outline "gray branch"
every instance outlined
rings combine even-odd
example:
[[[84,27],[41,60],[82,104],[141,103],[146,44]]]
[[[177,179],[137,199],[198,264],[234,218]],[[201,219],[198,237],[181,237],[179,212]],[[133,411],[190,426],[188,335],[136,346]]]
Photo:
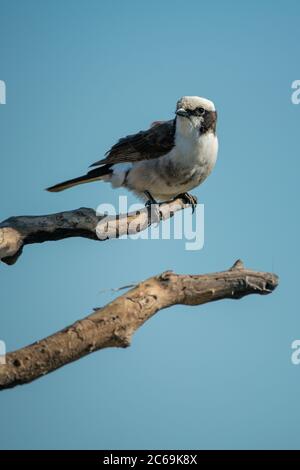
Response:
[[[114,217],[101,214],[97,214],[95,210],[89,208],[85,208],[53,214],[40,216],[24,216],[12,217],[0,223],[0,260],[9,265],[14,264],[22,253],[23,247],[29,244],[60,240],[71,237],[82,237],[94,240],[103,241],[112,238],[117,238],[127,234],[135,233],[143,231],[153,223],[170,218],[177,212],[190,206],[181,198],[176,199],[165,203],[160,204],[157,211],[148,208],[144,208],[137,212],[130,213]]]
[[[263,295],[271,293],[276,287],[278,283],[278,278],[275,274],[245,269],[241,261],[237,261],[229,270],[205,275],[181,275],[168,271],[148,279],[140,283],[132,289],[102,308],[96,310],[85,318],[46,338],[31,345],[7,354],[5,365],[0,365],[0,389],[3,389],[30,382],[88,354],[107,347],[128,347],[134,332],[158,311],[177,304],[192,306],[223,299],[239,299],[250,294],[258,294]]]

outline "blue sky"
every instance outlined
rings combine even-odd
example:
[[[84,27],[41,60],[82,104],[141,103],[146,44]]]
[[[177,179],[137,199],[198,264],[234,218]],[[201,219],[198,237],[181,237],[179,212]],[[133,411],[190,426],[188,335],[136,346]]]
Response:
[[[154,120],[172,118],[177,99],[183,95],[200,95],[214,100],[218,110],[219,159],[213,174],[194,193],[205,206],[205,246],[200,252],[185,251],[183,240],[115,240],[101,244],[79,238],[27,247],[17,265],[0,267],[1,303],[0,338],[5,340],[10,351],[48,335],[86,315],[115,296],[104,290],[140,280],[170,268],[180,273],[202,273],[229,268],[238,257],[250,268],[276,272],[282,281],[273,296],[251,297],[236,301],[227,300],[198,307],[177,306],[160,312],[137,332],[128,350],[107,349],[85,358],[33,383],[0,393],[0,448],[112,448],[202,448],[298,448],[300,368],[291,364],[291,342],[300,338],[298,297],[299,235],[298,209],[299,193],[299,129],[300,107],[291,103],[291,82],[300,78],[298,58],[300,4],[295,1],[194,1],[73,1],[0,0],[0,79],[7,83],[7,105],[0,105],[1,159],[0,213],[2,221],[12,215],[49,213],[107,202],[115,203],[124,190],[115,191],[103,184],[92,184],[59,194],[48,194],[44,188],[65,178],[80,175],[90,163],[100,158],[118,137],[146,128]]]

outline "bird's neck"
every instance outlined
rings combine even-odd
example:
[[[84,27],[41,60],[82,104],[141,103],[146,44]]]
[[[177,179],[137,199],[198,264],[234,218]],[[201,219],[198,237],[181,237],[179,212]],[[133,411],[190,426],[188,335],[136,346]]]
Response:
[[[175,137],[175,144],[174,151],[171,157],[172,161],[181,165],[188,166],[195,164],[196,165],[207,157],[210,158],[211,149],[214,149],[216,146],[215,141],[218,141],[216,136],[211,130],[203,134],[199,134],[198,130],[194,128],[189,134],[183,134],[180,132],[176,132]]]

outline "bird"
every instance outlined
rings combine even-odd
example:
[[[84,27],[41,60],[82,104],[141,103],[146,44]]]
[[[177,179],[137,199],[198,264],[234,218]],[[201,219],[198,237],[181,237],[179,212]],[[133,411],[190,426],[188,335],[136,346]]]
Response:
[[[180,196],[194,208],[197,203],[197,198],[188,192],[201,184],[209,175],[215,166],[218,150],[218,139],[216,134],[217,112],[214,104],[211,100],[197,96],[184,96],[177,101],[174,119],[166,121],[155,121],[150,128],[122,138],[105,154],[104,158],[92,164],[89,171],[85,175],[62,182],[46,189],[51,192],[58,192],[82,184],[97,181],[109,182],[115,188],[125,187],[148,204],[168,201]]]

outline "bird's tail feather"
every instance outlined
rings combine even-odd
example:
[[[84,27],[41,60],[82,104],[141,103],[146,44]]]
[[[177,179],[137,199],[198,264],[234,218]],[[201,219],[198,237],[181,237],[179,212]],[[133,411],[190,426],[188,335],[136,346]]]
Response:
[[[62,182],[48,188],[47,187],[47,191],[52,192],[59,192],[70,188],[78,185],[101,180],[103,176],[109,175],[112,171],[110,168],[111,165],[105,165],[90,171],[85,175]]]

